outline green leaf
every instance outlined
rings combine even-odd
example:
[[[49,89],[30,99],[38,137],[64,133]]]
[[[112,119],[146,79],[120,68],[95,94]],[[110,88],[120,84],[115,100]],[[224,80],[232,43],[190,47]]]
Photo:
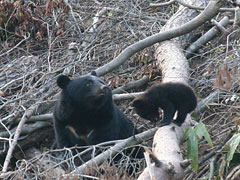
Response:
[[[208,180],[208,178],[206,177],[204,177],[199,179],[197,180]]]
[[[189,127],[189,129],[188,127],[184,134],[183,139],[184,140],[190,139],[189,138],[189,134],[193,132],[191,131],[194,131],[193,127]]]
[[[219,176],[214,180],[221,180],[223,179]]]
[[[227,159],[228,165],[229,163],[233,158],[233,156],[236,150],[239,145],[240,141],[240,134],[237,134],[233,135],[233,136],[230,141],[229,150],[227,154]]]
[[[201,122],[197,124],[195,128],[196,134],[199,138],[200,138],[204,137],[205,139],[212,148],[213,146],[213,145],[209,134],[205,126],[202,122]]]
[[[188,144],[188,150],[187,157],[191,159],[192,159],[192,161],[191,165],[194,170],[197,171],[198,167],[198,139],[195,133],[195,131],[191,131],[189,134],[188,139],[189,139]]]
[[[198,139],[204,137],[210,146],[213,147],[213,145],[209,134],[208,133],[206,128],[204,124],[203,123],[199,123],[194,127],[189,127],[185,132],[183,138],[183,140],[187,140],[188,138],[188,150],[187,157],[190,159],[192,159],[192,163],[191,164],[192,168],[196,171],[198,170]]]

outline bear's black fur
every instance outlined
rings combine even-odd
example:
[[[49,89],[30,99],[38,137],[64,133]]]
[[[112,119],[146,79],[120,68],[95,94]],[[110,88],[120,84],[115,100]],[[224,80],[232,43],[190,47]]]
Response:
[[[141,115],[140,116],[153,122],[159,121],[159,114],[158,109],[159,107],[163,110],[164,114],[163,120],[161,121],[160,126],[164,126],[170,124],[177,110],[178,111],[177,118],[173,122],[179,126],[184,122],[187,114],[194,110],[197,104],[197,100],[194,92],[191,87],[182,83],[175,83],[164,83],[155,85],[150,88],[141,96],[137,97],[133,100],[132,105],[135,109],[137,114]]]
[[[57,84],[62,90],[60,100],[56,103],[53,115],[54,115],[54,123],[56,140],[59,148],[76,146],[93,145],[103,142],[128,138],[133,135],[134,129],[134,125],[119,109],[112,100],[112,93],[110,88],[104,81],[97,77],[94,71],[89,75],[85,75],[71,81],[66,75],[60,75],[57,80]]]

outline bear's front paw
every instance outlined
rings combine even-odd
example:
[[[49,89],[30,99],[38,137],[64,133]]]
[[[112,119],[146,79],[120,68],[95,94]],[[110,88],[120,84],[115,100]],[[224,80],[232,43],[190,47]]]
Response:
[[[166,126],[171,124],[171,122],[161,122],[160,125],[160,127]]]
[[[174,121],[173,122],[173,123],[180,127],[183,123],[176,120]]]

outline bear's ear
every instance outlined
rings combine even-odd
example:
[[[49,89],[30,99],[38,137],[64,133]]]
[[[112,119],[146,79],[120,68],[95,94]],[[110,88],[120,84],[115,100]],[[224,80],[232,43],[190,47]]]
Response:
[[[57,84],[60,88],[64,89],[71,80],[69,79],[70,78],[65,75],[60,75],[57,79]]]
[[[94,71],[91,71],[91,75],[96,76],[97,76],[97,75],[96,71],[92,70]]]
[[[133,100],[132,105],[132,106],[136,108],[140,108],[145,106],[145,102],[144,99],[139,99],[141,98]]]

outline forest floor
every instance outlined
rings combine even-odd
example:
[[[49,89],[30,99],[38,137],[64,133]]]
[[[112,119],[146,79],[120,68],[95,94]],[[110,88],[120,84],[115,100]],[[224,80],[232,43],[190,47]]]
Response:
[[[34,109],[34,117],[41,115],[52,113],[53,106],[56,101],[55,97],[60,91],[56,84],[56,78],[63,73],[75,78],[88,73],[112,60],[128,46],[140,40],[159,32],[161,28],[177,9],[177,4],[150,9],[148,1],[141,0],[137,1],[122,0],[104,1],[97,3],[93,0],[85,1],[72,1],[68,5],[60,0],[55,0],[49,3],[39,1],[34,3],[29,0],[22,4],[4,3],[0,8],[0,137],[0,167],[3,166],[9,145],[14,135],[16,128],[24,113],[32,107],[38,106]],[[240,78],[239,68],[240,56],[240,34],[238,30],[231,31],[232,23],[227,28],[230,32],[226,35],[217,35],[215,39],[205,45],[193,56],[189,58],[190,72],[189,83],[195,91],[199,101],[207,97],[215,90],[217,73],[223,74],[223,81],[221,93],[213,103],[207,104],[207,108],[203,112],[192,115],[192,119],[205,124],[215,146],[221,144],[225,138],[236,130],[236,124],[239,120],[239,100],[239,82],[234,79]],[[55,154],[57,153],[54,135],[52,119],[30,119],[25,124],[8,167],[10,174],[9,179],[26,179],[35,177],[39,179],[51,179],[52,174],[37,163],[37,159],[45,157],[55,162],[55,168],[59,162]],[[153,84],[161,82],[161,73],[156,64],[153,47],[149,47],[137,53],[115,70],[101,77],[113,90],[135,80],[139,80],[145,75],[149,75],[150,81],[140,87],[132,89],[123,93],[142,92]],[[138,117],[130,105],[131,100],[122,100],[115,102],[125,114],[143,131],[150,129],[157,125]],[[199,141],[199,158],[212,150],[205,141]],[[206,161],[200,166],[201,177],[204,177],[204,166],[210,163]],[[183,156],[187,154],[187,142],[182,145]],[[196,32],[193,41],[206,32]],[[99,174],[103,173],[107,177],[103,164],[102,170],[97,169]],[[37,158],[33,155],[33,148],[40,153]],[[151,148],[151,139],[143,144]],[[119,173],[119,179],[127,179],[124,174]],[[206,31],[214,25],[207,23]],[[226,14],[222,13],[216,20],[219,20]],[[70,156],[67,150],[62,150],[66,152],[65,156]],[[192,43],[188,44],[181,45],[186,48]],[[219,157],[216,161],[221,165],[221,161]],[[234,14],[226,13],[232,18]],[[116,166],[115,171],[111,176],[118,171]],[[145,165],[143,160],[140,165]],[[3,16],[1,12],[8,14]],[[231,7],[230,3],[226,5]]]

